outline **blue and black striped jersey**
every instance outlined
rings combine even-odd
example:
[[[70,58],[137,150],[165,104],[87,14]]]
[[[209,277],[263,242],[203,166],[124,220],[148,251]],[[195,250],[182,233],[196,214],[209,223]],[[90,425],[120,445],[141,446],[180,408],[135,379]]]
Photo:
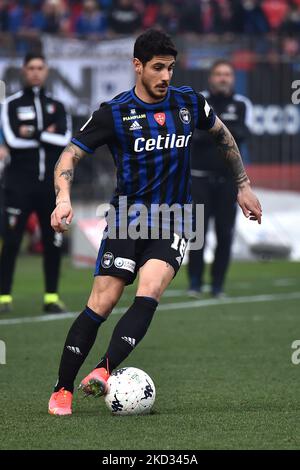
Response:
[[[119,196],[126,196],[129,204],[141,203],[146,205],[155,204],[185,204],[191,202],[190,179],[190,144],[194,128],[209,129],[215,124],[215,114],[203,96],[187,86],[177,88],[170,86],[167,95],[163,101],[153,104],[145,103],[138,98],[133,89],[120,94],[110,101],[103,103],[72,139],[72,142],[83,149],[88,153],[93,153],[96,148],[107,143],[113,156],[117,171],[117,185],[113,199],[112,204],[117,206]]]

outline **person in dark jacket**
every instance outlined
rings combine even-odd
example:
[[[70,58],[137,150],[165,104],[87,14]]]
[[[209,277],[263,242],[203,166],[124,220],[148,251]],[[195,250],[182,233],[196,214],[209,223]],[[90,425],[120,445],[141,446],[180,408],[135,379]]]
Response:
[[[61,313],[65,309],[57,294],[60,266],[62,237],[53,231],[50,224],[50,217],[55,204],[54,180],[53,175],[56,162],[62,150],[70,140],[71,134],[71,123],[63,104],[55,99],[45,91],[44,86],[48,73],[47,67],[44,56],[39,54],[27,54],[23,66],[24,88],[6,99],[2,105],[1,122],[4,138],[10,154],[10,163],[5,167],[4,180],[3,236],[0,258],[0,311],[7,312],[12,311],[12,297],[11,293],[16,260],[28,217],[32,212],[36,212],[40,223],[44,248],[44,267],[45,283],[44,312]]]
[[[188,268],[189,294],[196,297],[201,293],[203,281],[205,239],[210,219],[214,220],[214,228],[217,240],[217,244],[211,269],[211,294],[217,297],[223,294],[223,287],[227,270],[229,265],[231,248],[235,224],[237,191],[231,173],[224,160],[219,158],[218,151],[209,135],[197,130],[193,136],[191,158],[192,192],[194,204],[204,204],[204,245],[202,249],[190,251]],[[239,148],[245,142],[249,134],[251,124],[252,106],[248,98],[234,93],[235,75],[232,64],[224,60],[219,60],[213,64],[209,74],[209,85],[208,90],[202,92],[209,104],[231,132]],[[201,149],[201,157],[198,150]]]

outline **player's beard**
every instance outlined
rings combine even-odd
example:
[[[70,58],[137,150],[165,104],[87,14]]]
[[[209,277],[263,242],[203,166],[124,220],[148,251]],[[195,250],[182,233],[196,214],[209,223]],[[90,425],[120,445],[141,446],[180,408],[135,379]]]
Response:
[[[166,87],[166,92],[163,94],[157,93],[155,91],[155,87],[153,90],[149,84],[149,83],[142,78],[142,83],[148,95],[153,99],[158,101],[164,99],[166,95],[168,87]]]

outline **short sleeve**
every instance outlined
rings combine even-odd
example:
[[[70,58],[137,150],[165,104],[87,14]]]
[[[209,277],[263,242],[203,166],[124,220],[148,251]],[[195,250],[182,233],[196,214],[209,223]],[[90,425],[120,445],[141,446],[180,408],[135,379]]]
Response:
[[[196,124],[196,128],[203,130],[207,130],[211,129],[214,125],[216,118],[216,116],[212,108],[201,93],[196,93],[198,101],[198,123]]]
[[[113,125],[111,109],[107,104],[102,104],[99,109],[94,112],[91,117],[87,120],[73,137],[70,141],[88,153],[92,153],[99,147],[103,145],[107,144],[111,141],[113,134]]]

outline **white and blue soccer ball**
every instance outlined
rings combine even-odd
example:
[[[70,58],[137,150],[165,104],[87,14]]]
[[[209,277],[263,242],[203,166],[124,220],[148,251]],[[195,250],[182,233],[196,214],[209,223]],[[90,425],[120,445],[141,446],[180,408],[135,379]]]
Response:
[[[127,367],[114,371],[108,379],[108,392],[105,396],[105,403],[113,415],[133,415],[148,414],[154,405],[156,393],[154,384],[149,375],[142,370],[132,367]]]

